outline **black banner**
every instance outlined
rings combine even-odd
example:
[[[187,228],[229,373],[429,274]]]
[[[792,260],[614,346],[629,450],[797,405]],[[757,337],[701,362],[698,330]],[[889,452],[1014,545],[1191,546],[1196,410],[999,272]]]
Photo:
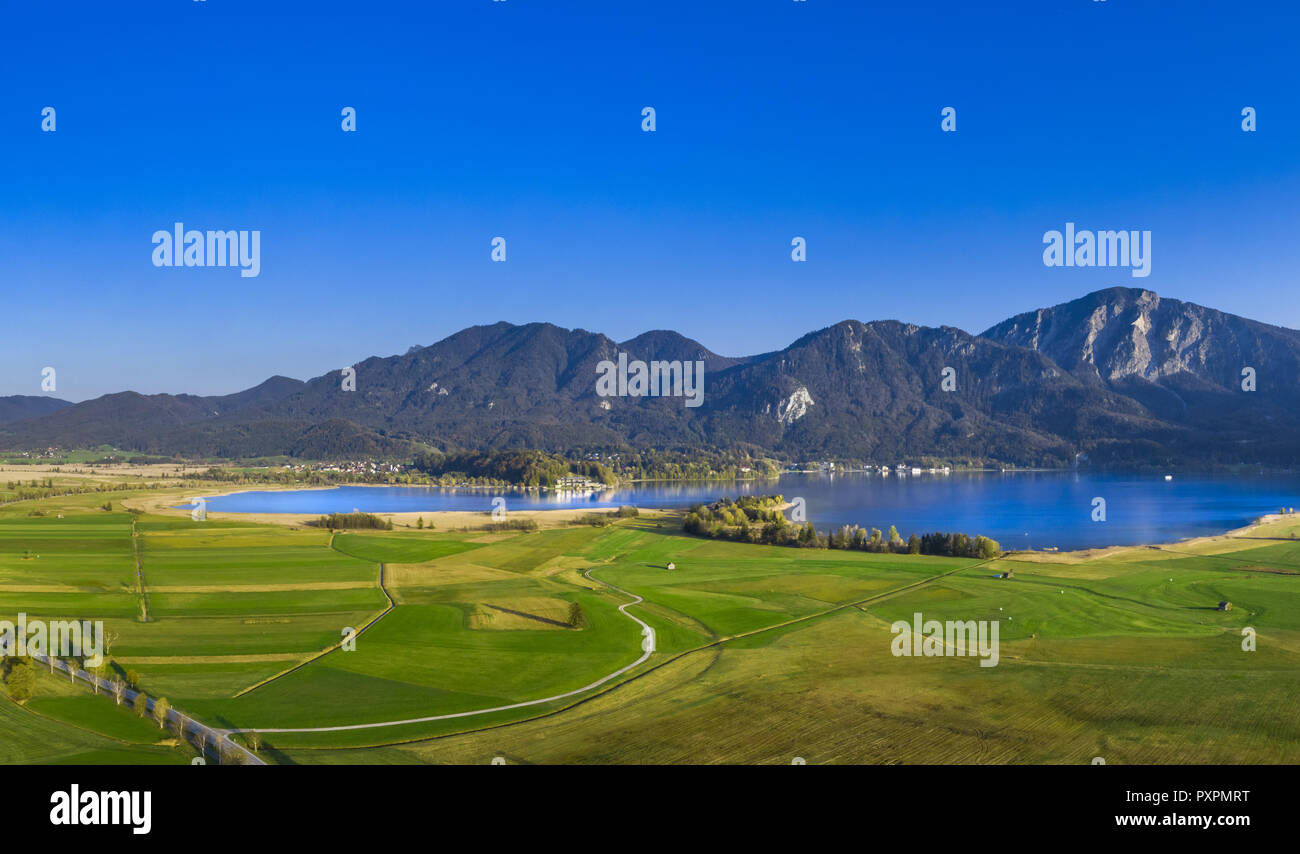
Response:
[[[1290,825],[1294,770],[1289,767],[1009,767],[1005,766],[645,767],[538,767],[499,771],[488,766],[362,767],[262,769],[197,766],[188,768],[28,768],[11,775],[22,782],[10,822],[25,833],[80,839],[192,840],[207,835],[214,824],[234,833],[336,843],[366,838],[378,831],[407,835],[434,830],[435,824],[485,828],[502,840],[555,834],[558,839],[580,826],[583,835],[650,821],[660,833],[698,832],[739,838],[765,834],[775,823],[800,834],[853,828],[862,833],[908,833],[954,840],[995,833],[998,839],[1125,837],[1179,841],[1195,834],[1226,843],[1260,831],[1277,835]]]

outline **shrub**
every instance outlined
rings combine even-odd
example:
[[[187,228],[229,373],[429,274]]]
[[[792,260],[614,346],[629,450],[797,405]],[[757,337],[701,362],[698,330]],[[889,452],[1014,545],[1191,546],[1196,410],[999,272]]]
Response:
[[[308,525],[325,528],[342,530],[349,529],[365,529],[392,530],[391,520],[385,520],[373,514],[357,512],[359,513],[333,513],[307,522]]]

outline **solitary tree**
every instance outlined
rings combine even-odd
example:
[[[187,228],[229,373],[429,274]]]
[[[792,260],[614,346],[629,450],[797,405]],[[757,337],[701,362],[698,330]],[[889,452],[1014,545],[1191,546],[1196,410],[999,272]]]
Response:
[[[26,661],[20,659],[12,663],[5,681],[10,695],[16,702],[25,702],[33,696],[35,681],[34,668]]]
[[[1001,553],[1000,544],[993,540],[979,535],[976,539],[976,547],[978,551],[978,556],[984,559],[991,559],[996,557]]]
[[[112,693],[115,699],[115,704],[120,706],[123,700],[126,687],[126,683],[119,678],[111,682],[111,687]]]
[[[148,708],[148,703],[146,695],[142,692],[138,692],[133,702],[133,708],[137,715],[142,718],[146,715]]]
[[[160,729],[164,728],[167,722],[171,708],[170,704],[166,698],[159,698],[154,702],[153,709],[153,716]]]
[[[262,739],[259,731],[251,731],[246,734],[249,747],[254,753],[259,752],[262,746]]]

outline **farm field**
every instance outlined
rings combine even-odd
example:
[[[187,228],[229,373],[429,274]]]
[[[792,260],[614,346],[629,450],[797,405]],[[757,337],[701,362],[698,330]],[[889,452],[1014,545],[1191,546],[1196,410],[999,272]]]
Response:
[[[672,515],[626,519],[607,527],[567,526],[529,532],[331,531],[225,518],[196,522],[183,513],[105,510],[97,494],[55,497],[0,506],[0,617],[104,620],[114,672],[136,671],[141,689],[218,729],[265,731],[263,757],[270,763],[485,763],[498,756],[520,763],[744,763],[1012,763],[1237,763],[1300,761],[1300,544],[1300,523],[1282,518],[1234,535],[1158,548],[1123,548],[1094,553],[1012,554],[993,561],[749,545],[684,536]],[[157,728],[85,689],[44,674],[26,705],[0,700],[0,741],[10,745],[4,762],[55,762],[82,755],[105,761],[187,761],[184,746],[159,746]],[[890,624],[923,619],[998,621],[1001,649],[997,667],[980,667],[977,657],[895,657]],[[655,649],[642,664],[641,627],[631,615],[655,629]],[[1243,651],[1242,628],[1256,631],[1257,650]],[[353,649],[337,648],[347,629],[360,630]]]

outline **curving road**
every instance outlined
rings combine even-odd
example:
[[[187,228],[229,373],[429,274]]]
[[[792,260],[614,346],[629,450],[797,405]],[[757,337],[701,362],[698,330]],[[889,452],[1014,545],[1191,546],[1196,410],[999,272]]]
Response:
[[[654,650],[654,630],[650,625],[626,611],[627,607],[642,603],[644,598],[589,575],[592,569],[584,571],[584,576],[624,595],[631,597],[634,601],[618,606],[618,611],[642,627],[642,655],[635,661],[583,687],[552,696],[506,705],[462,712],[383,722],[323,727],[289,728],[258,728],[247,730],[226,730],[222,733],[253,731],[260,733],[297,733],[330,732],[388,727],[476,716],[544,704],[573,697],[598,687],[624,674],[648,660]]]

